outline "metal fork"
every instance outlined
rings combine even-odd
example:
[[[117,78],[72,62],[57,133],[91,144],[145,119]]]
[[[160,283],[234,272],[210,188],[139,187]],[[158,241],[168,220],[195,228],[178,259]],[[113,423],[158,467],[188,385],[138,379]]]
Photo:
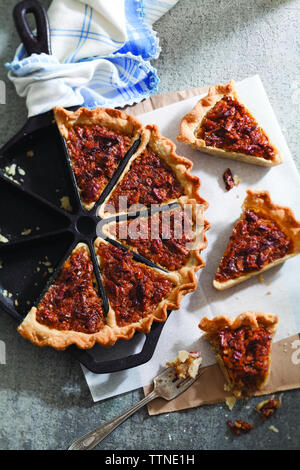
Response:
[[[143,399],[135,405],[127,410],[122,414],[103,425],[89,432],[72,443],[68,450],[91,450],[104,439],[121,424],[142,407],[154,399],[160,397],[169,401],[175,398],[188,389],[206,370],[200,370],[196,378],[178,379],[171,367],[169,367],[153,379],[154,387],[153,391]]]

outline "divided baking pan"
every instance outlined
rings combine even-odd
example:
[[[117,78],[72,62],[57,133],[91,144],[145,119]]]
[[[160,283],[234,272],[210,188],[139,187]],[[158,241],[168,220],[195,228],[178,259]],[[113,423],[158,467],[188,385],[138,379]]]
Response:
[[[0,243],[0,303],[9,314],[20,323],[33,304],[37,306],[46,291],[58,275],[63,264],[79,242],[86,243],[89,247],[100,294],[103,300],[104,310],[108,310],[108,303],[102,286],[99,268],[93,246],[96,236],[101,236],[101,221],[96,215],[98,206],[102,203],[114,185],[129,159],[139,145],[137,140],[126,155],[113,178],[92,210],[87,212],[82,205],[64,140],[61,136],[54,120],[53,111],[45,113],[29,118],[23,128],[6,144],[0,150],[0,234],[9,241]],[[108,348],[97,345],[87,350],[82,350],[73,345],[67,349],[74,356],[88,369],[95,373],[106,373],[118,371],[138,366],[150,360],[153,354],[164,324],[154,322],[150,333],[146,335],[136,333],[130,341],[119,340],[114,346]],[[44,8],[38,1],[26,0],[16,5],[13,14],[16,27],[28,54],[45,52],[50,53],[48,19]],[[36,24],[36,34],[32,33],[27,21],[29,13],[33,14]],[[139,255],[133,254],[136,259],[147,264],[153,265]],[[69,202],[67,206],[61,203],[65,201]]]

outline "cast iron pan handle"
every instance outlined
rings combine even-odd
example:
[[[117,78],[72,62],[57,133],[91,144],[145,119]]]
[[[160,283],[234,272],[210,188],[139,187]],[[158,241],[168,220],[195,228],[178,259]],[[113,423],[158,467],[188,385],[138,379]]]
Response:
[[[35,53],[38,54],[42,53],[51,54],[49,21],[45,7],[37,0],[23,0],[14,7],[13,16],[16,28],[28,55]],[[33,14],[36,22],[36,35],[31,31],[26,16],[29,12]]]

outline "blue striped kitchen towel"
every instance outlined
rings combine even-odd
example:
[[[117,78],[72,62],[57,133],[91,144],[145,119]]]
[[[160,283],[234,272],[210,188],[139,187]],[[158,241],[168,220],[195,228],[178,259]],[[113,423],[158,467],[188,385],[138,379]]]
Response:
[[[36,115],[47,111],[58,105],[66,107],[78,105],[86,106],[91,109],[100,106],[116,108],[136,103],[156,92],[159,79],[155,69],[150,65],[150,60],[158,57],[160,52],[159,41],[151,25],[171,8],[179,0],[53,0],[48,11],[51,37],[51,56],[45,53],[28,56],[22,44],[18,48],[12,62],[7,64],[9,78],[14,84],[19,95],[25,97],[29,116]]]

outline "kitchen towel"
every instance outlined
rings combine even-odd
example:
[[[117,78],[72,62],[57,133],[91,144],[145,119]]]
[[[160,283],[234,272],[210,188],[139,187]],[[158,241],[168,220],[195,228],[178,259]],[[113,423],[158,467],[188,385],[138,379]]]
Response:
[[[160,52],[159,41],[151,25],[172,7],[179,0],[114,0],[109,2],[105,0],[53,0],[48,12],[51,38],[51,55],[43,53],[27,56],[24,46],[20,45],[12,62],[7,64],[9,78],[14,84],[19,95],[26,98],[29,117],[50,110],[56,105],[67,107],[78,105],[94,108],[98,106],[119,107],[136,103],[156,92],[159,79],[155,70],[149,61],[158,57]]]

